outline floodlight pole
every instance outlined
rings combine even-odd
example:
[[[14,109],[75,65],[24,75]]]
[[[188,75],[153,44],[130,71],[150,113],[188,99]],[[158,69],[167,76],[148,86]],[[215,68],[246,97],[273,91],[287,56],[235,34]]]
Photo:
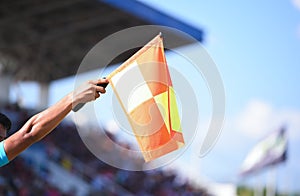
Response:
[[[11,75],[6,74],[6,75],[1,73],[1,70],[0,71],[0,87],[1,91],[0,96],[0,105],[4,105],[8,103],[9,103],[10,86],[12,85],[10,85],[13,80]],[[1,68],[1,64],[0,67]]]
[[[254,190],[254,196],[263,196],[263,190],[262,181],[257,178],[259,177],[255,177],[256,181],[254,187],[255,185]],[[257,176],[259,175],[258,173]]]
[[[268,171],[267,173],[267,177],[266,192],[266,196],[275,196],[276,192],[277,180],[277,170],[276,166],[272,166]]]

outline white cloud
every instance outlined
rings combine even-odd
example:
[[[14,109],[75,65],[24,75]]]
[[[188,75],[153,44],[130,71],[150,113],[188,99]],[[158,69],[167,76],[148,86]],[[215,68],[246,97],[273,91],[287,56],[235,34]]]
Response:
[[[273,118],[272,113],[273,115],[272,107],[269,105],[260,101],[256,100],[252,100],[247,104],[245,108],[237,117],[235,125],[239,131],[243,132],[247,135],[253,137],[258,137],[265,133],[266,129],[270,129],[269,128],[270,125],[266,122],[269,122]]]
[[[247,136],[253,138],[260,138],[271,132],[273,130],[279,129],[280,127],[284,125],[287,127],[290,138],[300,140],[300,111],[289,109],[278,109],[273,107],[269,104],[259,100],[251,100],[237,117],[235,121],[235,125],[238,131]]]
[[[300,10],[300,0],[292,0],[292,4],[298,9]]]

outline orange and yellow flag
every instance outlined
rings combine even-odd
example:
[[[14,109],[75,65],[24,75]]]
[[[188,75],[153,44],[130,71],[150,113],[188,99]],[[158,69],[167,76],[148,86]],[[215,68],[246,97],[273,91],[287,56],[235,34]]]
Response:
[[[182,132],[180,118],[177,105],[175,92],[172,83],[164,52],[163,39],[161,35],[158,35],[114,71],[107,77],[129,121],[139,145],[141,151],[146,162],[153,160],[166,154],[178,149],[184,145],[184,140]]]

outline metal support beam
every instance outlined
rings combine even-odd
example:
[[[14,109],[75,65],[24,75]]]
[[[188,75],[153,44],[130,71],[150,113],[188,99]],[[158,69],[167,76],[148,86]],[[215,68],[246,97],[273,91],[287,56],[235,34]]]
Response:
[[[12,77],[9,75],[5,74],[5,75],[0,73],[0,91],[1,89],[0,98],[0,103],[1,105],[5,105],[5,104],[9,103],[10,83],[11,85]]]
[[[154,9],[138,1],[126,0],[103,0],[102,2],[106,3],[117,8],[125,11],[145,20],[148,21],[153,24],[171,27],[177,29],[186,33],[192,36],[196,39],[201,42],[203,41],[203,31],[192,26],[179,20],[164,13]]]

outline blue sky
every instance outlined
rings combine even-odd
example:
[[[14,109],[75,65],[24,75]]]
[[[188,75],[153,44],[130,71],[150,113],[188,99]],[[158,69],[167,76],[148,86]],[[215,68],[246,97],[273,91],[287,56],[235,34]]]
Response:
[[[278,178],[278,187],[283,190],[299,190],[297,183],[300,179],[300,120],[300,76],[300,0],[274,1],[269,0],[263,1],[256,0],[250,1],[205,1],[143,0],[143,2],[205,31],[205,39],[204,46],[217,65],[223,80],[226,96],[226,120],[222,132],[216,145],[208,155],[201,159],[193,157],[190,167],[190,172],[199,177],[218,182],[238,182],[236,175],[241,164],[246,155],[259,140],[271,131],[279,128],[283,123],[287,124],[289,135],[289,157],[287,162],[276,169]],[[61,96],[61,92],[73,89],[73,78],[53,82],[51,86],[51,93],[50,103],[57,101]],[[265,172],[256,176],[262,183],[266,182]],[[202,113],[204,121],[209,119],[209,114]],[[176,62],[176,58],[170,55],[168,60]],[[203,92],[206,97],[201,104],[206,105],[207,92]],[[31,99],[27,104],[34,105],[35,101]],[[246,182],[252,182],[255,178],[249,178]],[[192,150],[198,152],[195,145]],[[27,89],[24,85],[19,88]],[[203,127],[207,126],[204,122]]]
[[[259,139],[285,122],[288,126],[290,141],[289,161],[277,168],[278,184],[279,188],[291,190],[297,188],[296,182],[300,180],[300,162],[298,149],[300,149],[300,101],[300,93],[299,89],[300,77],[300,2],[296,0],[282,1],[228,1],[224,2],[216,1],[176,1],[142,0],[146,3],[195,26],[204,29],[206,34],[204,46],[216,63],[222,76],[226,92],[226,121],[221,135],[214,149],[200,161],[200,169],[199,174],[220,182],[237,181],[236,174],[241,163],[251,148]],[[262,174],[255,177],[265,183],[266,177]]]

